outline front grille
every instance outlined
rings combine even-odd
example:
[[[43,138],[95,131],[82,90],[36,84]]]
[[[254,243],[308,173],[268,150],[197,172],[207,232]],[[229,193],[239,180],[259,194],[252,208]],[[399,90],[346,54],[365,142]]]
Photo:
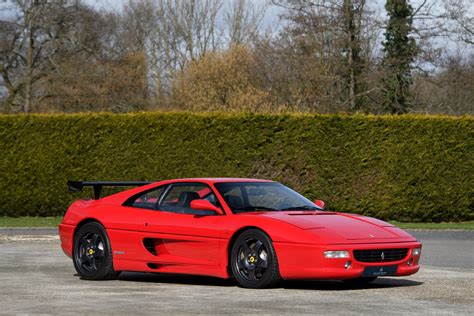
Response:
[[[353,253],[355,259],[360,262],[389,262],[398,261],[403,259],[407,256],[408,252],[408,248],[402,248],[400,249],[381,249],[359,250],[354,250]]]

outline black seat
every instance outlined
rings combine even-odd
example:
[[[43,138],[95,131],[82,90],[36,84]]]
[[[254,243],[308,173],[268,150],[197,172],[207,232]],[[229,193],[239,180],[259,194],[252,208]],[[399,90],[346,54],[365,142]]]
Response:
[[[184,191],[180,193],[176,206],[181,207],[190,207],[191,200],[192,201],[198,199],[200,199],[200,197],[198,193],[197,192],[189,191]]]

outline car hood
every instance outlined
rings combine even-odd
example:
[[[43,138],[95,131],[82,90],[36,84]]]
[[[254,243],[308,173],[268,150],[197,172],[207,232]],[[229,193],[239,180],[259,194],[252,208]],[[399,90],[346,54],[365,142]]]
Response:
[[[412,241],[417,240],[409,234],[391,224],[373,218],[352,214],[321,211],[319,212],[269,212],[262,215],[291,224],[301,229],[311,231],[332,243],[343,243],[352,242],[356,243],[363,242],[368,242],[372,243],[376,242],[405,241]]]

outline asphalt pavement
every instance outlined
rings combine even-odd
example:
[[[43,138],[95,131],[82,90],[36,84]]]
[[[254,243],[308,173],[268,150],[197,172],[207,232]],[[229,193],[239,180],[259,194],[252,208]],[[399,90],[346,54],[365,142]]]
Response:
[[[346,315],[357,314],[417,314],[449,314],[474,315],[474,231],[409,231],[423,243],[422,266],[420,272],[412,276],[400,278],[380,278],[367,286],[355,287],[336,281],[284,282],[276,289],[252,290],[239,288],[233,281],[205,277],[164,275],[144,273],[122,273],[117,281],[82,281],[76,274],[71,261],[61,252],[56,229],[10,229],[0,228],[0,314],[157,314],[298,314],[302,313]]]
[[[421,264],[425,265],[441,267],[458,268],[474,269],[474,230],[461,231],[457,230],[406,230],[411,234],[417,238],[423,245],[422,251]]]

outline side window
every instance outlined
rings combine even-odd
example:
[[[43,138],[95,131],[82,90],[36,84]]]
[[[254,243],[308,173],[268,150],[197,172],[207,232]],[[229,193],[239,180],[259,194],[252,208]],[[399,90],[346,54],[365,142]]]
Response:
[[[206,200],[207,200],[212,204],[216,206],[218,205],[218,202],[216,196],[212,193],[207,195],[206,196],[202,198]]]
[[[206,199],[213,203],[217,203],[217,200],[214,194],[205,184],[196,184],[176,184],[171,187],[171,189],[167,192],[160,205],[160,210],[179,213],[196,214],[196,210],[191,209],[190,204],[192,200],[199,199]]]
[[[149,209],[156,209],[156,207],[160,197],[164,190],[166,186],[161,186],[161,187],[154,189],[143,194],[139,196],[135,199],[131,201],[128,205],[133,207]]]

